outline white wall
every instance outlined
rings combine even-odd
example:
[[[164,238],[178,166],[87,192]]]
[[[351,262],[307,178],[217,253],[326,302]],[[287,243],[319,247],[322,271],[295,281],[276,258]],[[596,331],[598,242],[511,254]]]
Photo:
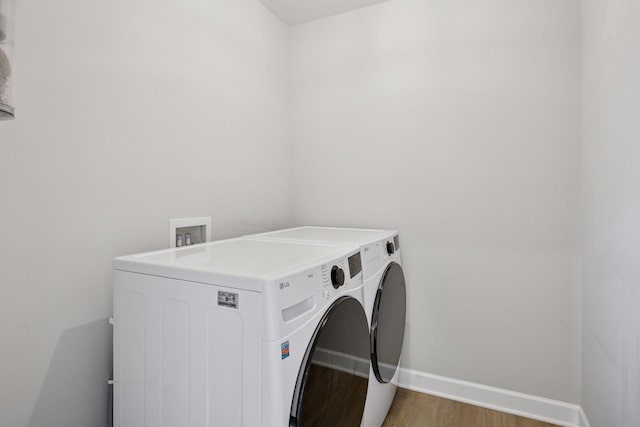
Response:
[[[111,257],[167,246],[168,218],[212,214],[215,238],[303,223],[400,228],[410,289],[409,325],[404,365],[419,370],[574,402],[579,401],[579,292],[576,285],[576,222],[579,122],[578,0],[399,0],[288,29],[255,0],[138,0],[45,2],[40,0],[19,3],[15,71],[18,120],[0,123],[0,358],[0,426],[100,426],[106,416],[106,380],[110,367]],[[634,225],[630,201],[636,176],[631,157],[633,99],[623,97],[638,60],[622,56],[634,33],[622,18],[637,16],[631,0],[586,0],[585,131],[590,132],[583,158],[587,213],[584,349],[584,402],[593,421],[630,409],[638,389],[625,378],[640,350],[631,310],[613,311],[616,304],[638,303],[632,286]],[[614,114],[602,114],[597,105],[612,105]],[[603,217],[616,227],[602,226]],[[603,246],[611,253],[600,258]]]
[[[582,175],[583,219],[583,289],[582,404],[593,427],[625,427],[638,426],[640,422],[640,127],[638,119],[640,108],[640,56],[638,50],[640,39],[640,3],[636,0],[584,0],[582,9],[583,65]]]
[[[289,118],[289,30],[256,0],[121,0],[107,1],[85,0],[53,1],[37,0],[18,3],[15,65],[17,120],[0,123],[0,335],[0,426],[92,427],[106,424],[106,381],[110,372],[111,332],[106,320],[111,314],[111,257],[168,246],[169,217],[214,216],[214,239],[289,225],[290,163]]]
[[[293,64],[293,218],[295,223],[400,228],[409,289],[409,321],[403,365],[409,368],[572,402],[579,401],[579,325],[576,250],[576,210],[578,187],[579,94],[579,5],[577,0],[395,0],[372,7],[295,27],[292,32]]]

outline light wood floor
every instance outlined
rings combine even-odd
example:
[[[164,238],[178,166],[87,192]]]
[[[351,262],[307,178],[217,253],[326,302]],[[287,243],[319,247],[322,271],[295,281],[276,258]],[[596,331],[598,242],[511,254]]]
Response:
[[[557,427],[550,424],[532,420],[466,404],[398,388],[395,399],[383,427]]]

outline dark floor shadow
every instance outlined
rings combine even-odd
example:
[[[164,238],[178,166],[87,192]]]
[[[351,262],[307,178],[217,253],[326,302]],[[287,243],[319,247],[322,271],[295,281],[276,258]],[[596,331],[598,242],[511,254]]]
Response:
[[[29,422],[28,427],[105,427],[107,423],[108,391],[107,380],[111,377],[112,363],[112,328],[106,319],[64,331],[59,340]]]

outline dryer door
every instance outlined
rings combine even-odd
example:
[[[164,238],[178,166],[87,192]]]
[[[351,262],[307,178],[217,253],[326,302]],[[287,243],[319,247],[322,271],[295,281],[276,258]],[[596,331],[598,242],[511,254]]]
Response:
[[[394,262],[389,264],[382,278],[378,288],[373,308],[371,333],[372,367],[378,381],[384,383],[390,382],[395,374],[399,363],[403,342],[406,318],[406,290],[404,274],[400,265]]]
[[[316,329],[303,359],[294,392],[290,418],[290,427],[339,426],[350,427],[359,427],[362,419],[368,383],[370,361],[369,342],[369,329],[364,309],[359,301],[350,297],[345,297],[336,301],[326,312]]]

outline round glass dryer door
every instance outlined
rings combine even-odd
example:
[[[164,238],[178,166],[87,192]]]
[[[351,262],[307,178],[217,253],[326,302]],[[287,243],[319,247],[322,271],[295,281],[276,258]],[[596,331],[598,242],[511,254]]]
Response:
[[[400,265],[392,262],[387,268],[378,287],[373,309],[371,333],[372,368],[378,381],[384,383],[390,382],[395,374],[399,363],[403,343],[406,318],[406,290],[404,274]]]
[[[290,418],[290,427],[359,427],[362,421],[368,384],[370,357],[369,328],[364,309],[360,302],[350,297],[345,297],[336,301],[325,314],[316,329],[303,359],[294,392]]]

